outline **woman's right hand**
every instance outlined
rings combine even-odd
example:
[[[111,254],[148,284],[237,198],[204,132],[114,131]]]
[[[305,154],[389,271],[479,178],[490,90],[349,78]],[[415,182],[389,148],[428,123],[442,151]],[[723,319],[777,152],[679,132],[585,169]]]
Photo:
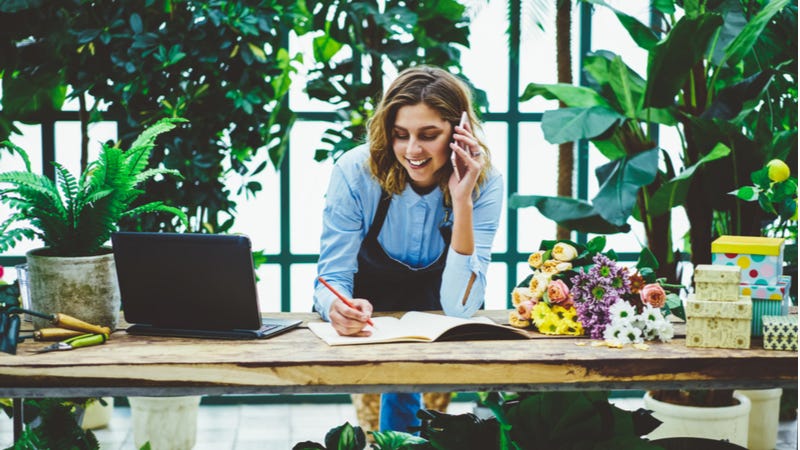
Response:
[[[339,335],[350,336],[370,336],[372,332],[366,329],[367,323],[372,314],[373,308],[371,304],[367,299],[355,298],[351,300],[355,308],[352,308],[340,300],[334,301],[330,309],[329,318],[332,325]]]

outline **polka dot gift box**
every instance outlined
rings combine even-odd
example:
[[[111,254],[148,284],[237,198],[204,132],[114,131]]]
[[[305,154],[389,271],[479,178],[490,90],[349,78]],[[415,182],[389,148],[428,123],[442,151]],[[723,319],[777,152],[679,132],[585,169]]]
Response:
[[[779,276],[782,275],[784,239],[750,236],[722,236],[711,243],[712,257],[712,265],[735,265],[741,267],[741,283],[755,285],[764,285],[773,286],[778,284]]]

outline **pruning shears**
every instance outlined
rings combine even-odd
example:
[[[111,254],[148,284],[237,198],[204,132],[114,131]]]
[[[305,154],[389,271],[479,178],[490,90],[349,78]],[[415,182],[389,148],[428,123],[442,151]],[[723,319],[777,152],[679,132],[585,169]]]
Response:
[[[107,335],[103,333],[99,333],[95,334],[85,334],[54,343],[38,350],[37,353],[40,353],[54,351],[71,350],[76,348],[92,346],[102,344],[107,340]]]

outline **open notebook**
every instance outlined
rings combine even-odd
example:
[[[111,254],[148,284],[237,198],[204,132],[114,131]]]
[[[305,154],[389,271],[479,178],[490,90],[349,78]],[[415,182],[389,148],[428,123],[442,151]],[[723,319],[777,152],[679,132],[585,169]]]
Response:
[[[398,342],[427,342],[453,340],[517,339],[526,338],[531,338],[532,334],[524,330],[497,324],[487,317],[480,316],[467,319],[416,311],[406,312],[401,318],[385,316],[381,317],[371,317],[375,327],[370,328],[372,335],[367,337],[340,336],[329,322],[309,322],[307,327],[330,346]]]
[[[253,339],[270,337],[298,326],[301,320],[282,320],[261,318],[249,237],[239,235],[185,234],[169,233],[117,232],[111,236],[125,320],[133,325],[126,332],[134,334],[231,339]]]

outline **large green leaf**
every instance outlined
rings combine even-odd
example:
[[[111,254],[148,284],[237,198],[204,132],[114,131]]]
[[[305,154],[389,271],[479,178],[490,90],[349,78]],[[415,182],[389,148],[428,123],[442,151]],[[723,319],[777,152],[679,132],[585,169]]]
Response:
[[[602,51],[589,54],[585,59],[584,69],[600,86],[608,84],[620,109],[628,118],[637,118],[640,103],[646,88],[646,81],[623,62],[620,56],[610,52]]]
[[[536,96],[541,96],[549,100],[560,100],[569,107],[582,107],[586,108],[594,106],[603,106],[610,107],[607,100],[590,88],[579,86],[575,86],[568,84],[547,84],[529,83],[520,99],[521,102],[529,100]]]
[[[590,203],[583,200],[565,197],[558,197],[512,194],[509,200],[509,207],[514,208],[536,207],[542,215],[566,228],[581,232],[600,234],[610,234],[630,231],[630,226],[626,224],[619,226],[610,223],[601,216]]]
[[[585,108],[564,108],[547,111],[543,114],[542,127],[545,139],[552,144],[575,141],[586,138],[593,138],[603,133],[618,122],[624,120],[623,116],[612,110],[602,106]]]
[[[62,72],[53,72],[41,71],[34,74],[15,77],[8,76],[2,77],[2,107],[5,113],[19,120],[25,120],[38,113],[47,113],[60,110],[66,98],[66,86]]]
[[[727,87],[719,92],[713,101],[700,117],[707,119],[714,119],[729,120],[733,119],[742,112],[745,104],[749,104],[753,108],[759,105],[758,99],[772,80],[774,73],[770,68],[759,72],[738,83]],[[747,114],[750,110],[746,110],[743,114]]]
[[[621,226],[625,224],[630,216],[640,188],[653,182],[657,173],[659,152],[658,148],[654,148],[629,157],[625,157],[608,163],[597,168],[596,172],[600,188],[599,192],[592,201],[595,208],[605,220],[617,226]]]
[[[650,200],[648,211],[651,217],[657,217],[670,211],[673,207],[681,205],[686,201],[686,195],[695,171],[703,165],[711,161],[723,158],[729,155],[731,151],[726,145],[719,142],[710,152],[704,156],[695,164],[688,167],[682,172],[674,178],[670,180],[659,188]]]
[[[753,47],[761,33],[774,16],[790,3],[790,0],[772,0],[754,17],[749,21],[742,31],[728,46],[725,51],[726,61],[729,66],[736,66]]]
[[[659,38],[652,29],[635,18],[609,5],[604,0],[585,0],[588,2],[604,6],[612,10],[620,22],[637,45],[642,48],[648,51],[659,42]]]
[[[722,18],[719,14],[707,13],[694,18],[684,17],[679,20],[669,33],[665,39],[652,48],[648,56],[647,81],[647,88],[643,107],[662,108],[672,105],[677,94],[684,85],[690,74],[691,68],[703,58],[713,35],[722,24]]]

